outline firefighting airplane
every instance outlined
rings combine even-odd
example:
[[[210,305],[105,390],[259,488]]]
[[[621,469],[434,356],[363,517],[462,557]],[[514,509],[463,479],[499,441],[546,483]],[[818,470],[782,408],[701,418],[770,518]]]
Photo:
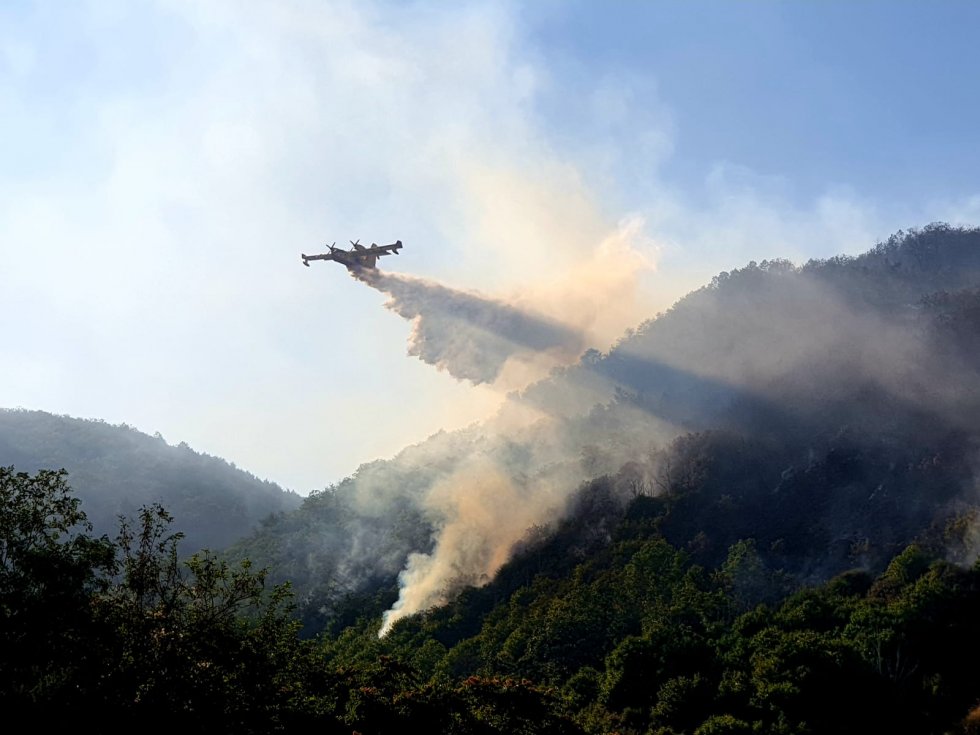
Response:
[[[380,246],[374,243],[369,247],[360,245],[359,241],[351,241],[352,248],[348,251],[330,244],[328,253],[311,255],[301,254],[303,265],[309,267],[309,261],[316,260],[332,260],[343,264],[348,270],[353,272],[365,269],[376,269],[376,263],[379,257],[390,254],[396,254],[403,247],[400,239],[393,244]]]

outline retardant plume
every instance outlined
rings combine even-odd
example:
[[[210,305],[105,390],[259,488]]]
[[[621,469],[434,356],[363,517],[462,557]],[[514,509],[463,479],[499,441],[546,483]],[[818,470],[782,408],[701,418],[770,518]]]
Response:
[[[551,354],[558,362],[572,360],[584,349],[583,336],[579,331],[558,321],[516,306],[475,293],[453,289],[425,279],[366,270],[355,274],[358,279],[392,297],[385,306],[405,318],[414,321],[408,353],[452,375],[476,384],[494,382],[509,359],[533,358],[543,353]]]

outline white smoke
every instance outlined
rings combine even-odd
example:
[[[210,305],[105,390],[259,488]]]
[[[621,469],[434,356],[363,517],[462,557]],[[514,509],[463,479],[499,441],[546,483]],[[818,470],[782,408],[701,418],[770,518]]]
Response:
[[[435,547],[431,554],[411,554],[406,569],[399,575],[400,593],[398,601],[384,616],[379,636],[384,636],[397,620],[444,602],[463,586],[473,586],[487,583],[507,560],[514,544],[522,538],[529,527],[557,514],[564,505],[564,495],[557,486],[549,482],[518,482],[487,456],[474,456],[465,461],[453,475],[434,486],[424,500],[424,506],[442,518],[438,528]]]
[[[473,384],[490,383],[501,389],[521,389],[558,366],[576,363],[586,348],[605,347],[649,313],[640,284],[643,273],[653,269],[653,244],[642,237],[643,221],[635,217],[625,221],[588,251],[580,247],[533,284],[499,299],[451,288],[432,281],[381,272],[360,272],[356,277],[392,297],[386,306],[414,323],[408,353]],[[564,435],[562,425],[549,417],[561,411],[538,410],[513,396],[494,417],[481,425],[482,442],[456,457],[455,469],[425,491],[420,503],[437,521],[432,553],[411,555],[399,578],[400,598],[384,618],[381,636],[399,619],[439,604],[463,586],[487,582],[508,558],[513,546],[531,525],[547,525],[560,515],[568,496],[581,480],[580,437]],[[603,469],[614,470],[618,465],[611,463]]]

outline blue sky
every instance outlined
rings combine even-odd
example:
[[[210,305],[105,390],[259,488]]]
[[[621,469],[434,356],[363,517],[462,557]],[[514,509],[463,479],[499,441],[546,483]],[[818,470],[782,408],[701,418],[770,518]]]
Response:
[[[609,74],[637,75],[650,83],[671,111],[676,133],[674,154],[664,169],[665,175],[683,187],[695,190],[705,171],[719,161],[731,161],[761,173],[789,178],[796,197],[814,197],[834,182],[851,185],[900,206],[899,199],[918,205],[925,190],[934,198],[955,197],[976,181],[977,146],[963,145],[977,128],[980,117],[975,91],[980,69],[974,33],[980,22],[980,5],[968,2],[889,2],[665,2],[605,4],[582,2],[547,6],[560,12],[534,19],[530,37],[552,68],[574,69],[587,87]]]
[[[863,251],[896,230],[940,220],[975,225],[980,219],[980,102],[978,98],[980,5],[970,2],[637,2],[435,3],[108,1],[68,3],[14,1],[0,6],[0,308],[4,324],[0,403],[133,425],[219,456],[303,493],[338,480],[362,463],[484,416],[542,365],[518,365],[500,385],[472,387],[405,355],[411,326],[383,307],[385,298],[327,264],[304,269],[298,257],[332,241],[405,242],[402,253],[382,266],[525,305],[583,328],[599,349],[720,271],[774,256],[800,260]]]

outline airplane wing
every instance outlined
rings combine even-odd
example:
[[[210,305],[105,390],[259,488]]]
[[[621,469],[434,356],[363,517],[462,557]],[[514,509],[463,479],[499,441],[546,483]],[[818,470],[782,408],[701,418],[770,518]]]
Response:
[[[332,260],[337,261],[339,260],[334,253],[325,253],[323,254],[319,254],[311,255],[301,254],[302,261],[304,265],[309,266],[309,261],[314,260]]]
[[[380,255],[387,254],[398,254],[398,251],[403,247],[401,241],[399,240],[392,244],[380,246],[373,244],[370,250]]]

